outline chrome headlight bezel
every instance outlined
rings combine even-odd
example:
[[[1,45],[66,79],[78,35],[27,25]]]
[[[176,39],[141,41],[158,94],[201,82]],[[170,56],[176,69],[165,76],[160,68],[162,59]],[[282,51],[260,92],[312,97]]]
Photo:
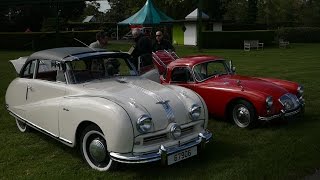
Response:
[[[198,104],[193,104],[190,109],[189,111],[189,115],[191,119],[195,121],[199,119],[201,115],[201,106],[197,105]]]
[[[301,85],[300,84],[297,88],[297,94],[298,98],[303,96],[304,91],[304,87]]]
[[[273,105],[273,97],[272,96],[268,96],[265,101],[266,102],[266,106],[269,111]]]
[[[152,119],[149,115],[143,114],[145,115],[140,116],[137,121],[137,127],[138,131],[142,133],[146,133],[150,131],[152,127],[153,124]]]

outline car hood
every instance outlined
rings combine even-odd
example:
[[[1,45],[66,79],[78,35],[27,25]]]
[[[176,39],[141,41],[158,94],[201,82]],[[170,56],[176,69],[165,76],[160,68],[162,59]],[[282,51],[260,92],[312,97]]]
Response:
[[[218,77],[212,78],[206,81],[205,83],[209,86],[220,87],[232,89],[237,88],[239,88],[245,92],[248,91],[254,91],[257,93],[259,92],[264,94],[273,96],[274,98],[278,98],[284,94],[288,92],[286,89],[271,82],[265,81],[261,79],[253,77],[244,76],[238,75],[224,75]]]
[[[116,78],[108,79],[77,85],[87,90],[85,91],[92,96],[98,96],[112,101],[120,105],[126,110],[130,117],[134,126],[135,126],[137,120],[141,115],[146,114],[150,115],[154,124],[154,130],[157,131],[167,128],[168,124],[175,122],[179,124],[184,124],[192,121],[188,117],[188,103],[184,96],[168,87],[164,86],[160,84],[143,78],[135,77],[129,77],[123,78],[120,77]]]

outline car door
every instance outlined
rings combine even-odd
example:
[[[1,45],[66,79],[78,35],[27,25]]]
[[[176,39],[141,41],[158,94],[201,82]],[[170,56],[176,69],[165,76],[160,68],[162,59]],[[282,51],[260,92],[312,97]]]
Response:
[[[66,84],[65,82],[61,80],[57,81],[57,72],[62,70],[60,62],[56,61],[48,60],[38,60],[37,71],[33,79],[28,81],[27,85],[28,87],[27,98],[28,108],[26,114],[27,119],[32,122],[35,126],[48,133],[54,136],[59,137],[59,109],[61,106],[61,102],[65,94]],[[58,78],[61,79],[61,77]]]
[[[10,111],[11,111],[16,115],[22,118],[22,119],[26,119],[26,117],[25,112],[26,114],[27,98],[28,87],[27,85],[30,80],[33,79],[35,69],[36,65],[36,61],[28,61],[22,68],[21,73],[19,69],[20,68],[16,68],[19,75],[19,78],[16,78],[8,88],[6,95],[6,99],[10,99]]]

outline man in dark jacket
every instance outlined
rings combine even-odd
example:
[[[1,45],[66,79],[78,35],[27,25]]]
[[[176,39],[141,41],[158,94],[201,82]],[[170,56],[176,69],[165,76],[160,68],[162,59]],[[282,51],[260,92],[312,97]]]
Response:
[[[152,49],[154,52],[160,50],[168,50],[175,51],[175,49],[169,41],[163,38],[163,33],[161,31],[157,31],[156,34],[156,40],[153,44],[153,48]]]
[[[136,67],[138,67],[138,58],[140,58],[142,63],[142,66],[144,66],[152,64],[152,43],[150,39],[142,34],[141,30],[137,28],[136,28],[132,30],[132,34],[135,42],[135,46],[133,51],[131,54],[133,58],[133,62]]]

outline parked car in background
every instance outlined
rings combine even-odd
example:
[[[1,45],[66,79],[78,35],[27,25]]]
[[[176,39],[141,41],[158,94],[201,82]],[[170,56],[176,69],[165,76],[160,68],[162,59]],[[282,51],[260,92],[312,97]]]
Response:
[[[177,85],[191,89],[200,95],[205,101],[208,107],[209,113],[217,117],[222,117],[234,121],[236,125],[242,128],[253,127],[257,121],[268,121],[280,118],[288,118],[299,114],[304,111],[305,102],[303,96],[304,89],[301,85],[295,82],[270,78],[252,77],[237,75],[231,61],[228,62],[222,58],[214,56],[209,56],[204,55],[200,56],[190,56],[174,60],[165,66],[166,71],[159,77],[162,84],[166,84]],[[160,56],[164,56],[163,52],[153,53],[154,61],[158,61],[162,59]]]
[[[93,168],[100,171],[106,171],[114,167],[116,162],[125,163],[145,163],[155,161],[161,161],[169,165],[196,155],[212,137],[212,133],[207,130],[208,114],[205,102],[199,95],[188,89],[177,86],[164,86],[160,84],[138,76],[138,72],[129,60],[130,54],[119,52],[108,52],[104,50],[81,47],[68,47],[38,51],[28,57],[24,57],[11,61],[19,76],[11,82],[7,90],[5,98],[7,111],[15,118],[19,130],[24,133],[31,127],[42,132],[71,147],[78,146],[85,161]]]

